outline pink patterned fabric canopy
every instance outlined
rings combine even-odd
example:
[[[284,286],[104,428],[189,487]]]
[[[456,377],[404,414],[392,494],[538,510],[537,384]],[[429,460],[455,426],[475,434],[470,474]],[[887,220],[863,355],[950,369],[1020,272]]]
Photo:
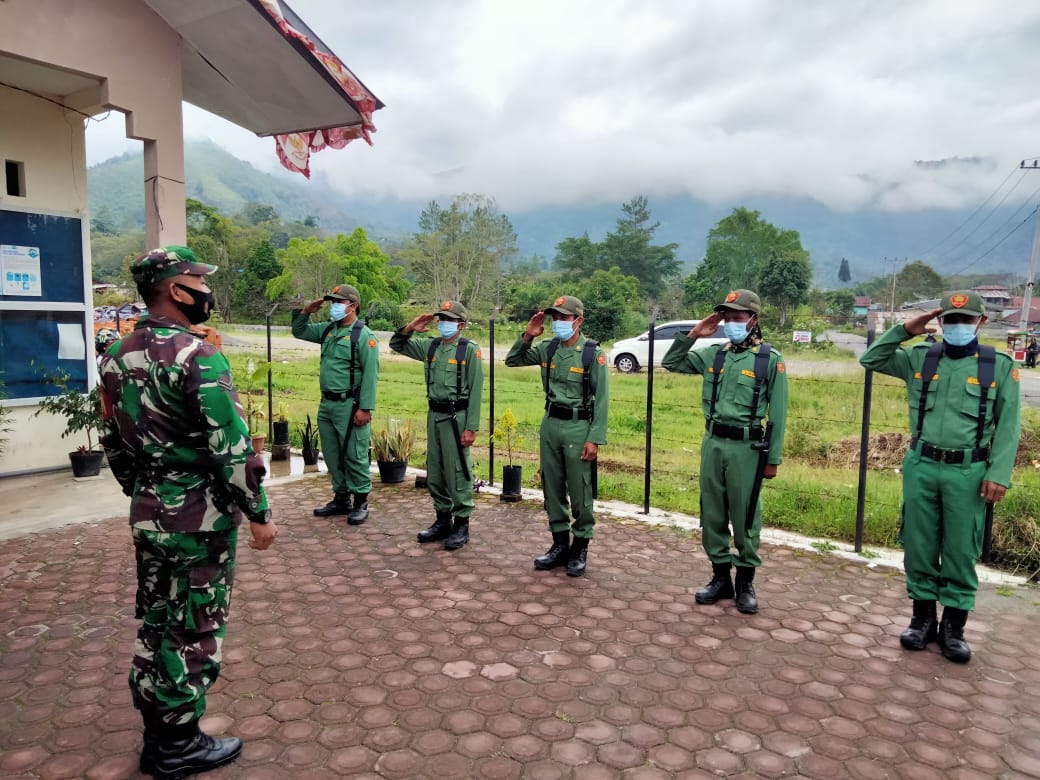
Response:
[[[285,19],[278,0],[260,0],[261,4],[274,21],[286,39],[299,41],[336,81],[345,92],[361,117],[361,123],[354,126],[329,128],[285,134],[275,135],[276,149],[281,164],[288,170],[301,173],[306,177],[310,178],[309,159],[311,154],[327,147],[339,150],[352,141],[361,138],[372,146],[371,134],[377,131],[372,119],[372,113],[380,106],[378,101],[334,54],[320,50],[311,38],[297,30]]]

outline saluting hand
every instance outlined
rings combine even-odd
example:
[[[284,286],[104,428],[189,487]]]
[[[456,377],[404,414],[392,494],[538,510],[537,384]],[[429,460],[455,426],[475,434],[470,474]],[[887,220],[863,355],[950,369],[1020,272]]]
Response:
[[[418,332],[423,333],[427,331],[430,324],[437,316],[431,313],[420,314],[405,326],[404,332]]]
[[[544,331],[544,321],[546,316],[544,311],[538,311],[530,319],[526,327],[524,334],[524,338],[529,341],[541,335]]]
[[[318,311],[323,306],[324,302],[323,297],[310,302],[303,307],[301,311],[305,314],[310,315]]]
[[[695,339],[713,336],[723,318],[722,313],[714,312],[707,317],[701,320],[688,334],[689,337]]]
[[[913,336],[936,332],[936,328],[932,327],[927,327],[928,322],[942,314],[943,309],[940,307],[909,320],[903,325],[908,334]]]

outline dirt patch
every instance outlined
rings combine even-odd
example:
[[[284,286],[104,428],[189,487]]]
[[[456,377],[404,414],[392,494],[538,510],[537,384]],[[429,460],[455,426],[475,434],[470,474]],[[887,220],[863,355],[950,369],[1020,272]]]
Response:
[[[909,446],[910,438],[909,434],[892,432],[871,435],[867,449],[867,463],[870,468],[880,470],[889,470],[900,467],[904,456]],[[860,456],[860,437],[850,437],[835,442],[829,450],[827,459],[828,465],[847,468],[858,468]]]

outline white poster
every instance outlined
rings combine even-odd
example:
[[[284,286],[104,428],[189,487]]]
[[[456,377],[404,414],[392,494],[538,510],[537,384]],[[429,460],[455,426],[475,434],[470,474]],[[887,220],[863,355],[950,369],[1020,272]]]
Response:
[[[798,343],[811,343],[812,336],[811,331],[797,331],[797,330],[793,332],[793,342]]]
[[[64,359],[83,360],[86,356],[86,347],[83,335],[83,325],[76,323],[58,323],[57,326],[59,339],[58,344],[58,359]]]
[[[0,278],[2,278],[2,294],[6,296],[42,296],[42,284],[40,268],[40,251],[38,247],[32,247],[12,245],[0,245]]]

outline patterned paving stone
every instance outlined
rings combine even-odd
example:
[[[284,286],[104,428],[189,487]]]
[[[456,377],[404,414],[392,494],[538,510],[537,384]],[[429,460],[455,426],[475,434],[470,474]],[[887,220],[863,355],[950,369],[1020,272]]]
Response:
[[[431,511],[429,497],[407,486],[374,486],[371,522],[361,527],[314,519],[309,509],[327,500],[327,481],[308,478],[275,486],[270,493],[281,530],[277,545],[263,554],[241,546],[222,676],[211,692],[204,728],[246,740],[240,761],[213,774],[215,780],[282,778],[531,778],[537,780],[705,778],[952,778],[1040,776],[1040,622],[1034,593],[999,596],[985,587],[967,629],[976,657],[964,668],[949,664],[934,649],[908,654],[897,643],[909,612],[902,577],[858,562],[771,546],[756,582],[763,608],[755,617],[738,614],[731,602],[698,606],[692,596],[708,577],[699,540],[669,529],[602,517],[585,579],[531,569],[530,559],[545,549],[544,515],[535,501],[511,505],[480,495],[468,547],[452,554],[415,545],[414,533]],[[0,541],[0,774],[6,777],[135,778],[141,726],[125,686],[133,635],[133,554],[123,517]]]

